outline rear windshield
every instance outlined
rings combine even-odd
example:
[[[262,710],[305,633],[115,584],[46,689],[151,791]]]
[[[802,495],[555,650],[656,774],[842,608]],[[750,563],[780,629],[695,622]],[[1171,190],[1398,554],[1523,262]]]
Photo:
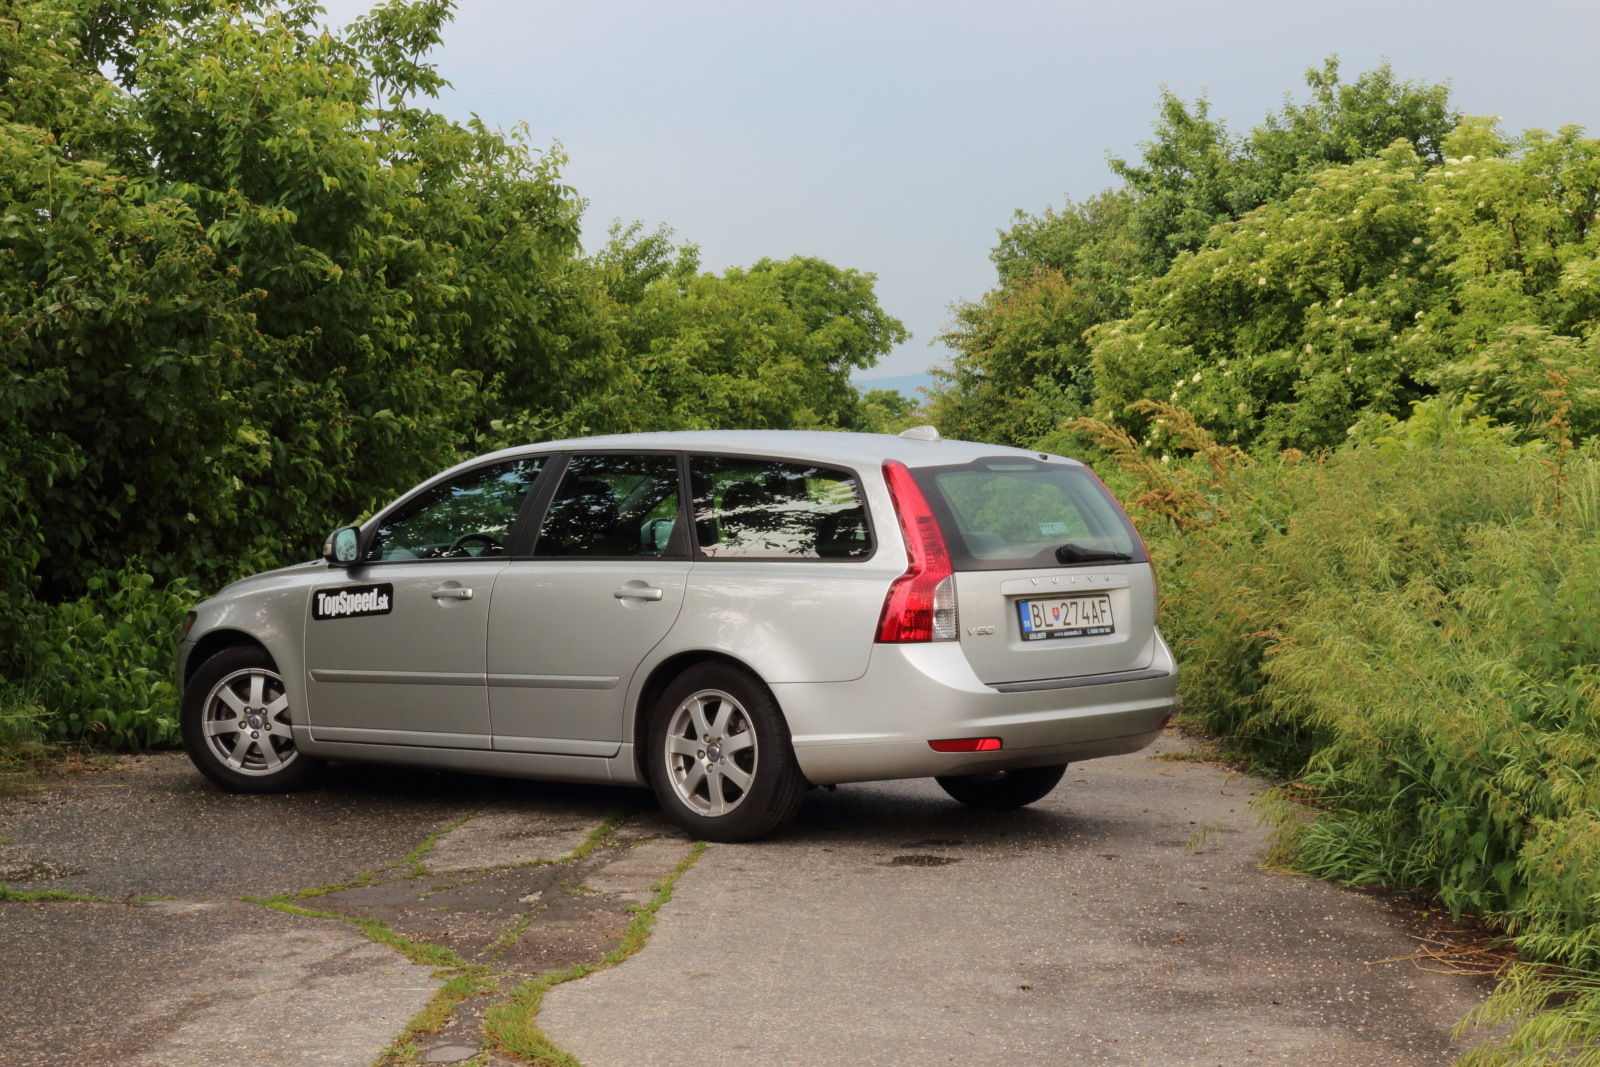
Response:
[[[911,471],[940,521],[957,570],[976,570],[1103,565],[1110,563],[1147,561],[1142,545],[1121,507],[1085,468],[1023,459],[997,458],[955,467],[917,468]]]

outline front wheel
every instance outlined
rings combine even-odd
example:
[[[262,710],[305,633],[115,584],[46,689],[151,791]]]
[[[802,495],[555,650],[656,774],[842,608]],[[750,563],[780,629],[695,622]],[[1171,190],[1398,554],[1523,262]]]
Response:
[[[774,698],[763,685],[741,670],[722,664],[702,664],[685,671],[667,689],[653,709],[649,733],[649,780],[665,813],[694,838],[724,842],[745,841],[768,835],[787,823],[798,811],[807,787],[793,754],[789,732]]]
[[[182,744],[197,769],[218,786],[233,792],[259,793],[291,791],[306,785],[315,774],[321,762],[298,752],[292,736],[289,703],[283,681],[270,657],[259,647],[239,646],[222,650],[201,664],[185,688],[181,711]]]
[[[936,777],[936,782],[953,798],[967,806],[987,810],[1011,810],[1025,806],[1043,798],[1055,788],[1065,773],[1066,764],[1042,767],[1006,770],[986,774]]]

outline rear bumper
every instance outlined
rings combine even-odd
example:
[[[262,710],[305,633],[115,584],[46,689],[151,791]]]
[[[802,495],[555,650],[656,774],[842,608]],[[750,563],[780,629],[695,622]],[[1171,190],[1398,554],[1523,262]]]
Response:
[[[804,774],[813,784],[964,774],[1075,762],[1139,750],[1155,740],[1176,705],[1176,664],[1160,637],[1150,669],[1124,674],[1065,680],[1057,687],[1003,691],[977,679],[956,642],[875,646],[867,672],[856,680],[836,683],[771,686],[790,726],[796,757]],[[1004,748],[994,752],[940,753],[928,747],[930,739],[1000,737]]]

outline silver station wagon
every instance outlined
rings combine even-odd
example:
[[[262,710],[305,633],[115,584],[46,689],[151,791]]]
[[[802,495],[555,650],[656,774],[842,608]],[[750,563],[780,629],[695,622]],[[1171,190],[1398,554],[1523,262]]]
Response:
[[[1082,463],[1058,456],[953,440],[922,427],[900,435],[750,431],[658,433],[560,441],[490,453],[436,475],[364,523],[332,532],[321,559],[236,581],[190,613],[178,657],[184,744],[197,769],[224,789],[259,793],[303,786],[324,760],[379,761],[530,778],[646,786],[691,836],[742,841],[773,832],[794,816],[810,786],[931,775],[954,799],[977,808],[1012,809],[1046,796],[1071,762],[1137,750],[1155,739],[1175,706],[1176,664],[1156,628],[1156,582],[1142,542],[1118,503]]]

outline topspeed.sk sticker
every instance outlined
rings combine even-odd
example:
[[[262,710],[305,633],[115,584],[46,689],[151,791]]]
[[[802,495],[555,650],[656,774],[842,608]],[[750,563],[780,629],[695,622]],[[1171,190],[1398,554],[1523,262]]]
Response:
[[[392,611],[393,584],[385,583],[313,591],[312,618],[319,620],[385,615]]]

